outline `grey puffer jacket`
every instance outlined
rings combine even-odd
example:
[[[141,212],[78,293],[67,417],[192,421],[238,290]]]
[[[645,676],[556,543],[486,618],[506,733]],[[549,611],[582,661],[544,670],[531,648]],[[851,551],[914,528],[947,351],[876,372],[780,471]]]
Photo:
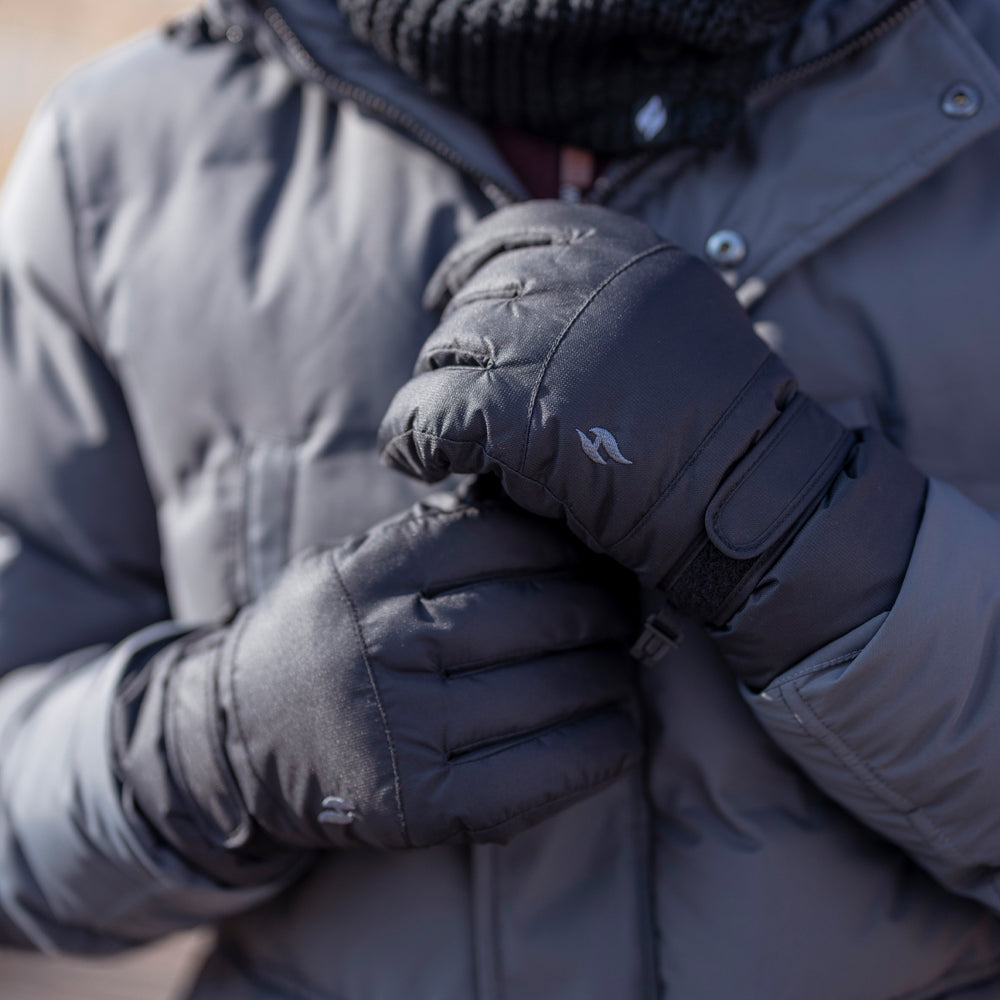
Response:
[[[219,947],[191,994],[200,1000],[585,1000],[603,998],[882,1000],[1000,997],[1000,523],[999,279],[1000,5],[996,0],[816,0],[796,36],[772,56],[772,81],[757,91],[742,133],[718,154],[678,153],[612,165],[591,196],[716,261],[804,388],[848,425],[879,425],[932,480],[906,580],[892,609],[817,651],[756,694],[744,685],[694,629],[667,658],[640,670],[648,739],[646,767],[502,847],[328,853],[294,880],[238,890],[210,883],[159,842],[120,794],[109,752],[113,705],[136,662],[195,623],[224,621],[270,586],[293,553],[349,534],[408,505],[422,488],[379,466],[373,448],[377,423],[435,321],[419,307],[423,285],[445,252],[482,214],[526,194],[480,129],[442,107],[351,41],[329,0],[277,0],[261,11],[242,0],[214,0],[203,14],[116,52],[62,86],[38,116],[6,187],[0,218],[0,670],[0,934],[6,943],[106,952],[204,921],[220,921]]]

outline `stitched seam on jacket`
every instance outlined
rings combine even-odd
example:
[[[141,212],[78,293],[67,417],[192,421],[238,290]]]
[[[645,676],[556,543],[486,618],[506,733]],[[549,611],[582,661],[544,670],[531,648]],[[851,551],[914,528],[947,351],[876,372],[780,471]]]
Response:
[[[592,303],[608,286],[632,267],[641,263],[650,256],[667,251],[676,250],[675,245],[668,243],[661,243],[634,256],[621,265],[598,286],[587,298],[567,324],[550,349],[544,361],[540,372],[532,391],[527,410],[527,420],[517,469],[523,474],[531,433],[532,421],[539,392],[556,353],[575,325]]]
[[[786,708],[805,733],[842,763],[864,786],[873,795],[901,817],[917,836],[920,841],[943,853],[947,859],[966,867],[980,867],[981,863],[969,858],[918,804],[914,803],[908,796],[895,790],[874,765],[864,760],[833,727],[822,720],[802,692],[802,684],[797,680],[782,687],[781,694]],[[790,703],[786,693],[790,687],[798,697],[798,711]],[[1000,890],[993,879],[990,885],[992,895],[1000,901]],[[812,728],[803,721],[799,710],[808,716],[812,723]],[[923,820],[924,827],[916,821]]]
[[[350,613],[353,628],[360,647],[368,678],[382,723],[389,753],[393,776],[397,815],[404,841],[407,845],[412,846],[403,809],[401,785],[397,754],[381,695],[372,670],[369,651],[361,628],[357,608],[337,566],[334,554],[331,550],[327,557]]]
[[[57,141],[57,149],[73,235],[73,268],[80,300],[90,329],[86,331],[77,331],[99,356],[109,370],[112,370],[106,355],[104,340],[97,324],[88,286],[84,279],[83,256],[82,252],[83,242],[79,219],[80,213],[80,200],[75,190],[72,178],[65,117],[62,113],[54,112]]]

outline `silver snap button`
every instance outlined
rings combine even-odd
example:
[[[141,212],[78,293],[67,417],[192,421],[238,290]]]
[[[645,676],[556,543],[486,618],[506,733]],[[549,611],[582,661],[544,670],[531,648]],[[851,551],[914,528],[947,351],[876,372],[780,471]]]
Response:
[[[226,37],[228,41],[234,44],[238,44],[244,40],[244,31],[241,25],[234,25],[229,26],[226,32]]]
[[[340,797],[331,796],[325,798],[322,803],[322,810],[318,816],[318,822],[336,825],[348,825],[355,819],[355,807]]]
[[[970,83],[966,82],[958,82],[949,87],[943,96],[941,102],[941,110],[948,116],[954,118],[968,118],[973,116],[981,109],[982,99],[979,89]]]
[[[709,258],[717,265],[731,267],[741,264],[746,258],[748,251],[746,240],[738,233],[731,230],[720,230],[710,236],[706,244],[706,252]]]

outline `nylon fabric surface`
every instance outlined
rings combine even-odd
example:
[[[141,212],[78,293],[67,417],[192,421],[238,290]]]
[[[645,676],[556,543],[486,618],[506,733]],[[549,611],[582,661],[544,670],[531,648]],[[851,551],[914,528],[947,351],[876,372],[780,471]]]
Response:
[[[0,257],[4,294],[0,403],[17,400],[19,421],[1,421],[0,631],[4,652],[0,843],[4,920],[46,946],[101,951],[197,921],[219,922],[220,948],[191,994],[199,1000],[392,1000],[402,994],[433,1000],[747,997],[751,1000],[939,1000],[993,995],[1000,980],[992,690],[997,661],[996,511],[1000,510],[1000,396],[995,392],[998,234],[991,213],[1000,147],[1000,13],[993,2],[928,0],[856,58],[749,109],[736,140],[707,155],[613,164],[597,193],[696,256],[719,229],[740,232],[749,251],[728,277],[739,286],[759,278],[750,316],[808,394],[855,428],[873,424],[931,481],[917,543],[892,608],[829,640],[757,691],[740,687],[716,644],[692,625],[665,662],[638,670],[645,734],[645,765],[499,847],[444,846],[392,853],[361,847],[324,853],[304,870],[248,890],[209,881],[156,840],[118,793],[106,742],[112,702],[148,647],[135,631],[159,619],[186,635],[192,626],[218,627],[266,593],[289,558],[360,532],[412,505],[425,488],[377,465],[376,426],[437,321],[420,303],[428,280],[449,249],[519,186],[483,133],[356,44],[327,0],[282,0],[277,11],[319,65],[384,102],[396,115],[324,89],[251,6],[218,0],[205,21],[122,48],[60,87],[34,124],[0,207]],[[820,52],[884,12],[883,2],[824,0],[769,65]],[[940,96],[958,80],[977,85],[979,112],[959,121],[942,113]],[[95,640],[109,653],[74,656]],[[785,628],[798,641],[804,609]],[[880,545],[880,521],[865,527]]]

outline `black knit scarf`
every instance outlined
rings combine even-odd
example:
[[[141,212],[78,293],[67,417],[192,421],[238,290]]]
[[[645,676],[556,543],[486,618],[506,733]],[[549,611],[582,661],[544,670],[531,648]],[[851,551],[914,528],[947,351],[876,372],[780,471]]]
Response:
[[[612,155],[684,145],[707,147],[720,145],[737,124],[767,44],[807,6],[809,0],[338,0],[356,36],[435,94],[456,104],[480,122],[522,129],[560,143]]]

